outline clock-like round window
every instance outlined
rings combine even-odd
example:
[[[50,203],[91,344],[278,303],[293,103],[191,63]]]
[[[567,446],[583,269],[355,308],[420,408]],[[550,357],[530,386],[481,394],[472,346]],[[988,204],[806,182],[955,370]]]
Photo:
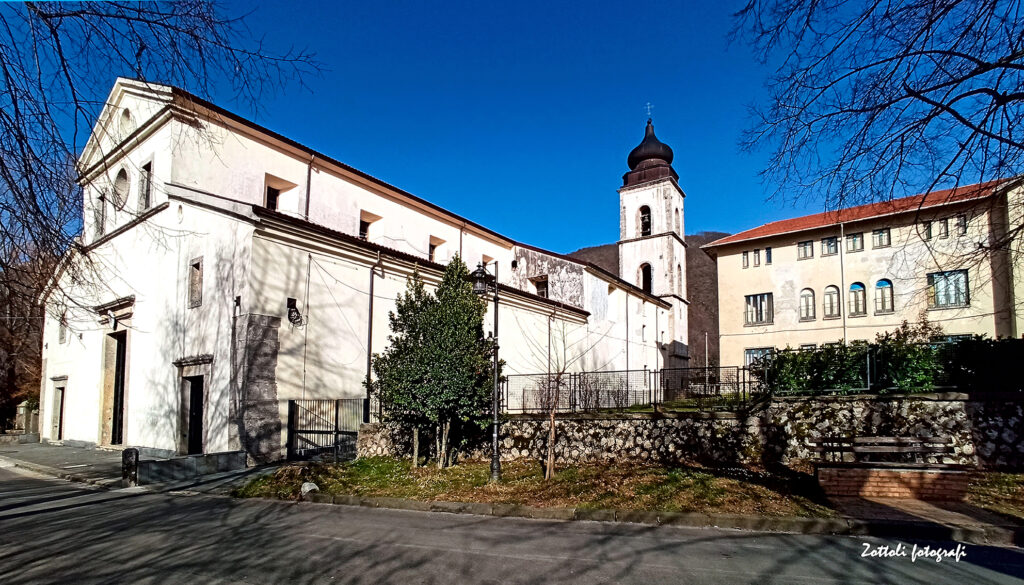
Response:
[[[129,188],[128,172],[124,169],[121,169],[116,176],[113,187],[114,206],[118,209],[123,209],[127,199]]]

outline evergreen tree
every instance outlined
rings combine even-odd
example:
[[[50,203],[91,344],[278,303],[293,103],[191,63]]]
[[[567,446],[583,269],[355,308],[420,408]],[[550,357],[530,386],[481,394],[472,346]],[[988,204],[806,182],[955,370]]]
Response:
[[[373,357],[372,366],[376,378],[371,384],[371,390],[380,398],[384,419],[412,427],[414,435],[414,452],[418,451],[419,428],[433,427],[438,467],[447,466],[450,461],[450,446],[462,443],[474,427],[484,427],[491,397],[493,368],[490,357],[494,345],[492,340],[483,338],[483,319],[486,312],[485,301],[473,293],[465,265],[457,255],[448,265],[435,295],[427,293],[418,272],[408,280],[406,292],[398,297],[395,311],[388,314],[391,331],[388,350]]]

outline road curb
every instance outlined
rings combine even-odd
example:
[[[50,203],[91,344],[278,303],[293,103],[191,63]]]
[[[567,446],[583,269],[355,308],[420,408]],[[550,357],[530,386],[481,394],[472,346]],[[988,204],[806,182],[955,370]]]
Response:
[[[969,544],[1024,547],[1024,527],[983,525],[973,526],[950,526],[926,522],[904,521],[872,521],[848,518],[769,517],[748,515],[585,508],[545,508],[514,504],[432,501],[423,501],[399,498],[369,497],[312,493],[306,496],[300,503],[327,504],[424,512],[437,512],[508,518],[521,518],[566,521],[594,521],[598,522],[702,528],[720,528],[747,531],[846,536],[863,536],[923,540],[950,540]]]

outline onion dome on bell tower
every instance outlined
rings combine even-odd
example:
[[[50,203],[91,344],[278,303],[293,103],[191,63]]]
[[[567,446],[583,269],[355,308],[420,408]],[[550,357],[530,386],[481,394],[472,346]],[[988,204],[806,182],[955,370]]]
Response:
[[[679,179],[671,165],[673,158],[672,149],[657,138],[654,131],[652,120],[648,118],[645,130],[645,135],[641,143],[630,152],[627,161],[630,171],[623,176],[624,186],[629,186],[665,178]]]

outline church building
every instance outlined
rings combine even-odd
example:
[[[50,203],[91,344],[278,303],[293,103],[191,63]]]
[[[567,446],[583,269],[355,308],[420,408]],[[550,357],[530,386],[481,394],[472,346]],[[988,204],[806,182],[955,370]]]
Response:
[[[657,369],[687,365],[688,315],[683,193],[672,165],[672,150],[656,138],[650,120],[641,144],[631,151],[619,195],[620,240],[611,246],[564,255],[516,241],[177,88],[118,79],[78,161],[84,214],[79,246],[67,255],[47,294],[40,413],[43,440],[144,448],[166,455],[245,450],[256,462],[282,458],[287,438],[288,400],[365,398],[370,356],[387,347],[388,313],[414,270],[432,287],[438,283],[445,264],[458,255],[472,271],[480,262],[500,280],[500,346],[506,374]],[[524,407],[522,399],[509,395],[506,407]],[[491,329],[494,317],[490,302],[484,330]]]

